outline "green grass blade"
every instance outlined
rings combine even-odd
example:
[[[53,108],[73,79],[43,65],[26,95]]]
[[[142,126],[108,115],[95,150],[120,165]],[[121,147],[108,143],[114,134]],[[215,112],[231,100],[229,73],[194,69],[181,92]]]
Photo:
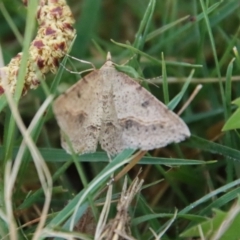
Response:
[[[220,155],[222,155],[229,158],[233,160],[240,161],[240,151],[237,150],[232,148],[215,143],[193,135],[192,135],[189,141],[188,142],[188,146],[212,153],[216,153]]]

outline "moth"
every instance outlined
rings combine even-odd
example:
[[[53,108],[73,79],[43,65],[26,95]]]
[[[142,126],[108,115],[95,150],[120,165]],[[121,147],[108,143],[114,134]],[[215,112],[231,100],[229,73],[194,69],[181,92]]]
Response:
[[[157,148],[163,147],[173,142],[177,143],[190,136],[190,132],[187,126],[180,117],[170,110],[161,102],[132,78],[125,74],[116,70],[112,61],[110,53],[108,53],[106,62],[99,70],[94,70],[89,74],[84,77],[71,87],[54,102],[53,109],[58,123],[61,129],[68,137],[75,152],[79,154],[90,153],[95,152],[99,141],[102,149],[106,151],[109,156],[116,155],[124,149],[132,149],[151,150]],[[64,137],[62,137],[62,146],[67,152],[71,152],[67,143]]]

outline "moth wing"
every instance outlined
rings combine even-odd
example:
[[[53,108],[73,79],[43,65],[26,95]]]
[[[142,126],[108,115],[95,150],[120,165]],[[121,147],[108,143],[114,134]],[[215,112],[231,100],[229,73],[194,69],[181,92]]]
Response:
[[[101,133],[100,131],[99,141],[103,150],[105,150],[108,154],[109,155],[115,155],[123,150],[124,148],[122,140],[122,131],[118,121],[117,114],[114,103],[113,99],[113,95],[111,92],[106,100],[104,105],[106,110],[103,119],[101,127]]]
[[[94,152],[96,151],[100,130],[102,114],[101,87],[102,87],[101,80],[101,74],[99,74],[99,70],[96,70],[86,76],[70,88],[55,101],[53,107],[54,112],[58,123],[62,131],[68,136],[73,148],[75,152],[80,154]],[[62,146],[66,151],[70,153],[70,150],[66,141],[64,137],[62,137]]]
[[[185,123],[173,112],[167,109],[167,107],[144,88],[135,81],[125,74],[120,72],[116,71],[114,79],[113,88],[114,103],[117,115],[119,125],[121,129],[122,143],[123,148],[129,148],[146,150],[150,150],[156,148],[163,147],[173,142],[179,142],[190,136],[189,130]]]

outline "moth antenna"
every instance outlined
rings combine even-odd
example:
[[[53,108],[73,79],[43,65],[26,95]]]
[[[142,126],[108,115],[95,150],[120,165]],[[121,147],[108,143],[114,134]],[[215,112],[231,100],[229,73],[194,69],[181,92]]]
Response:
[[[68,54],[65,54],[65,55],[74,60],[81,62],[81,63],[90,64],[95,71],[96,68],[92,62],[87,61],[80,59],[79,59]]]
[[[69,69],[61,63],[59,64],[67,71],[73,74],[76,74],[81,75],[83,73],[88,72],[94,70],[95,70],[95,68],[91,68],[86,70],[80,71],[82,72],[74,71],[73,71]]]
[[[181,115],[182,113],[192,101],[201,89],[202,88],[202,84],[198,84],[188,99],[182,107],[178,112],[177,115]]]

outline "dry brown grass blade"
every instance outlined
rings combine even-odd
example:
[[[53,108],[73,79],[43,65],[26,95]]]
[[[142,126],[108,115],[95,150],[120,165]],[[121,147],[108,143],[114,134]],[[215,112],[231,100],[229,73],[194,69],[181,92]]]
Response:
[[[131,236],[130,225],[130,220],[131,220],[129,215],[128,212],[129,207],[132,201],[135,196],[140,190],[144,181],[139,179],[138,175],[133,181],[127,190],[127,177],[125,178],[124,183],[122,190],[121,196],[117,205],[117,213],[114,219],[111,219],[108,224],[104,228],[102,233],[100,239],[109,240],[133,239],[135,239]]]
[[[114,179],[115,183],[117,181],[128,172],[137,164],[146,153],[148,151],[138,151],[133,158],[129,164],[124,167],[121,171],[121,172],[118,173]]]

